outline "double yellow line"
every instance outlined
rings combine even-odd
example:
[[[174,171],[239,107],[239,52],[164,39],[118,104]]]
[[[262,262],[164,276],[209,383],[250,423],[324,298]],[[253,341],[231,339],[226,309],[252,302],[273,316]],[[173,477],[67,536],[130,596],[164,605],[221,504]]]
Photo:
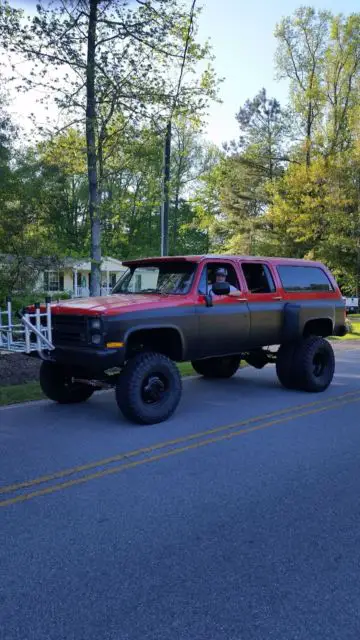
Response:
[[[327,411],[360,401],[360,390],[313,402],[299,405],[254,417],[238,422],[218,427],[175,439],[157,443],[153,445],[128,452],[122,453],[100,460],[62,470],[55,473],[35,478],[31,480],[0,487],[0,495],[10,496],[0,500],[0,507],[4,507],[43,496],[110,475],[115,474],[152,462],[161,460],[212,444],[297,419],[305,416],[312,415]],[[37,489],[33,489],[41,485],[48,485]]]

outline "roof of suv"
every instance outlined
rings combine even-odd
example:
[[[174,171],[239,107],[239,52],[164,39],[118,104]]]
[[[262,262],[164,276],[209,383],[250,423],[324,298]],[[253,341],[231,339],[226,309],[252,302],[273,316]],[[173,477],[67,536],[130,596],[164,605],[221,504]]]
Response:
[[[207,259],[219,261],[226,260],[248,260],[273,262],[275,264],[288,264],[314,266],[323,264],[321,262],[302,259],[258,256],[240,255],[226,255],[228,254],[218,255],[209,254],[207,255],[196,255],[176,256],[156,257],[158,256],[123,261],[123,265],[127,266],[139,264],[144,264],[163,261],[181,262],[182,261],[199,263]]]

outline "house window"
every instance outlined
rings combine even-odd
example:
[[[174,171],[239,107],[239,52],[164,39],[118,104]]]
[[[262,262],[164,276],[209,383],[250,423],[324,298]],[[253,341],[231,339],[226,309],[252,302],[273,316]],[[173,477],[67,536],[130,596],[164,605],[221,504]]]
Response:
[[[110,287],[113,288],[115,287],[117,280],[117,274],[115,273],[111,273],[110,276]]]
[[[49,292],[53,292],[64,291],[64,273],[57,271],[44,271],[44,287],[45,291]]]
[[[75,281],[75,271],[73,274],[73,286],[81,287],[82,285],[82,273],[78,271],[76,275],[76,284]]]

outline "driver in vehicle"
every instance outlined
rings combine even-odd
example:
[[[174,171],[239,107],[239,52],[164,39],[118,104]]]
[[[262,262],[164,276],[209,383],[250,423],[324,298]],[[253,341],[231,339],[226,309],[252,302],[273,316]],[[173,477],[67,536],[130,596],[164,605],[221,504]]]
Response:
[[[216,277],[216,282],[220,283],[227,282],[227,271],[225,268],[221,267],[217,269],[215,273]],[[234,286],[229,283],[230,289],[230,291],[228,295],[233,296],[240,296],[241,292]],[[213,296],[215,295],[212,290],[212,286],[210,286],[209,289],[209,294]]]

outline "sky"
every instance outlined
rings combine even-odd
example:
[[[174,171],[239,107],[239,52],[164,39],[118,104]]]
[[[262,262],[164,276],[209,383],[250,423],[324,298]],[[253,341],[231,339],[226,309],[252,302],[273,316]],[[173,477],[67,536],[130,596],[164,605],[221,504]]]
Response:
[[[206,138],[217,144],[237,138],[239,129],[234,115],[248,98],[253,98],[262,87],[266,88],[268,96],[277,98],[283,104],[287,99],[287,84],[284,80],[280,82],[275,79],[274,55],[276,48],[276,41],[273,34],[276,24],[283,17],[291,14],[303,4],[312,6],[317,9],[327,9],[335,13],[349,14],[360,10],[359,0],[318,0],[311,2],[296,0],[198,0],[197,5],[204,7],[200,17],[198,38],[202,41],[210,39],[215,57],[214,66],[219,77],[225,78],[220,88],[220,97],[223,103],[210,105]],[[43,109],[35,104],[30,96],[15,96],[13,110],[20,123],[25,124],[26,118],[31,111],[35,111],[41,120]],[[35,3],[31,0],[10,0],[11,6],[22,7],[31,12]]]
[[[266,88],[268,96],[277,98],[283,104],[287,99],[287,85],[285,81],[279,82],[275,80],[275,71],[274,56],[276,48],[276,40],[273,34],[276,24],[283,17],[290,15],[301,5],[312,6],[317,9],[326,9],[336,13],[349,14],[360,11],[360,4],[358,0],[317,0],[312,2],[289,0],[202,0],[203,11],[200,20],[199,35],[202,40],[209,36],[211,40],[216,60],[214,65],[219,76],[226,78],[221,87],[220,96],[224,104],[211,106],[207,134],[210,140],[218,144],[236,138],[238,134],[238,125],[235,119],[235,114],[248,98],[253,98],[262,87]]]

